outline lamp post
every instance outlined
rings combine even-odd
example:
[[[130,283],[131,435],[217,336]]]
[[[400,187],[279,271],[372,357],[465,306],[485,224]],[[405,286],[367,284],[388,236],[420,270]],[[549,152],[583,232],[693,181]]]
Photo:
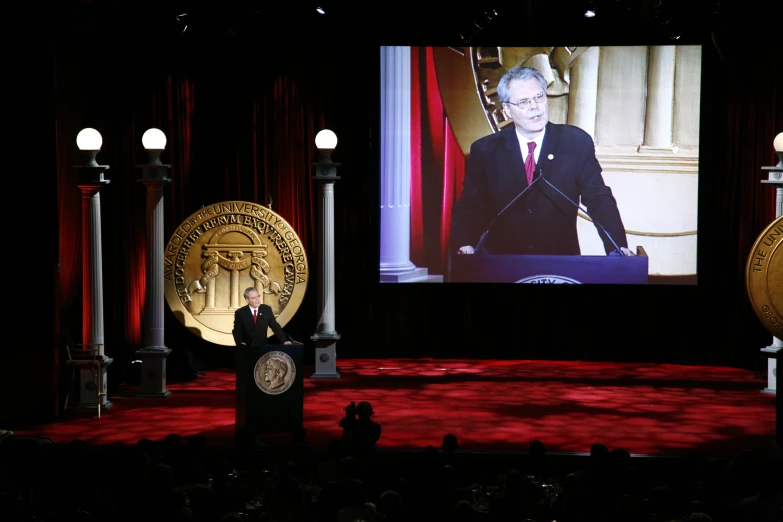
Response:
[[[769,184],[775,186],[776,194],[776,219],[783,215],[783,133],[779,133],[774,140],[773,144],[778,160],[777,166],[771,167],[762,167],[762,169],[769,172],[767,180],[761,180],[761,184]],[[767,355],[768,359],[767,365],[768,373],[768,386],[762,391],[765,393],[776,394],[777,368],[777,356],[783,348],[783,340],[773,335],[772,344],[761,349],[761,352]]]
[[[337,143],[337,136],[330,130],[324,129],[317,134],[315,140],[316,146],[319,150],[319,161],[314,163],[317,172],[313,178],[320,186],[319,256],[318,277],[318,303],[319,317],[316,332],[311,338],[315,344],[315,371],[311,377],[325,379],[337,379],[341,376],[336,369],[336,345],[340,335],[335,331],[334,282],[334,182],[341,178],[335,174],[340,164],[332,162],[331,155]]]
[[[102,269],[100,190],[111,181],[104,179],[104,172],[109,169],[109,165],[99,165],[95,159],[102,145],[102,138],[99,132],[92,128],[84,128],[77,134],[76,142],[85,163],[74,167],[77,171],[77,185],[81,192],[82,245],[82,343],[99,345],[100,370],[101,375],[96,384],[90,369],[80,371],[79,403],[93,405],[100,400],[102,409],[108,409],[111,405],[106,396],[106,369],[114,360],[105,356]],[[102,395],[98,394],[97,383],[103,383]]]
[[[164,344],[164,262],[163,258],[164,246],[163,228],[164,224],[163,186],[169,183],[168,171],[171,166],[162,164],[160,156],[166,145],[166,138],[163,132],[155,128],[151,128],[142,135],[142,142],[149,155],[148,163],[136,166],[141,169],[142,175],[138,181],[144,184],[146,189],[146,289],[143,340],[143,347],[134,353],[141,362],[141,388],[138,397],[166,398],[171,394],[166,388],[166,356],[172,352]]]

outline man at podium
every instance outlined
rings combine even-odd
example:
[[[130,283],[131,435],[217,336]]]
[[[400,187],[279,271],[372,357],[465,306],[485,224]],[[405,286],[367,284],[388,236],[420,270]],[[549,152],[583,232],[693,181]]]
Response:
[[[590,217],[597,228],[607,255],[634,255],[628,248],[624,225],[611,190],[604,182],[592,138],[577,126],[549,123],[546,79],[536,68],[517,66],[508,70],[499,82],[497,90],[505,115],[514,123],[496,133],[482,138],[471,144],[461,198],[454,206],[452,225],[452,243],[460,254],[471,254],[480,249],[492,254],[531,255],[581,255],[576,224],[580,198],[586,209],[580,209]]]
[[[284,344],[292,344],[277,321],[270,306],[260,303],[260,292],[252,286],[244,290],[244,297],[248,304],[236,310],[232,333],[237,346],[244,345],[257,347],[266,345],[268,328],[271,328],[279,341]]]

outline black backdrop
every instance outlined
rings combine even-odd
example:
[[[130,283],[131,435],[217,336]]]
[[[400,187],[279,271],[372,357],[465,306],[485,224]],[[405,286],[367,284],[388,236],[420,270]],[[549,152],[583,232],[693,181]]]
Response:
[[[229,2],[196,11],[183,2],[67,1],[50,12],[45,34],[25,35],[17,43],[36,42],[18,68],[46,88],[41,92],[19,83],[15,108],[41,142],[31,150],[41,182],[33,187],[20,175],[19,204],[38,201],[37,215],[59,231],[33,263],[41,295],[56,294],[50,302],[54,324],[43,330],[35,318],[21,324],[44,339],[13,356],[15,370],[5,385],[23,393],[5,413],[8,419],[57,415],[62,400],[60,375],[63,329],[81,330],[80,266],[78,252],[65,255],[81,237],[71,213],[80,211],[72,183],[76,133],[87,125],[100,129],[105,141],[97,160],[110,165],[111,184],[102,192],[104,291],[106,307],[106,352],[115,359],[108,382],[115,387],[125,380],[133,352],[140,347],[141,295],[137,252],[144,247],[144,198],[135,165],[143,162],[140,134],[151,125],[164,129],[170,141],[162,160],[173,164],[171,187],[166,189],[166,238],[180,221],[202,205],[236,198],[265,204],[272,196],[275,210],[296,226],[308,249],[313,279],[317,272],[317,188],[311,185],[314,134],[322,127],[332,128],[340,138],[333,159],[342,164],[335,190],[336,274],[336,329],[341,334],[337,357],[462,357],[653,361],[692,364],[721,364],[760,369],[759,349],[772,341],[750,307],[744,286],[744,266],[753,241],[774,217],[774,192],[760,183],[762,166],[775,165],[772,140],[783,128],[781,61],[762,22],[772,14],[752,9],[752,3],[701,3],[686,12],[667,2],[598,2],[613,13],[590,27],[581,17],[578,3],[526,2],[519,12],[504,7],[482,31],[473,23],[482,13],[397,4],[394,12],[376,13],[368,6],[353,14],[346,5],[319,18],[311,5],[270,7],[258,2]],[[458,33],[475,34],[470,44],[560,45],[565,36],[585,45],[704,43],[700,188],[697,286],[535,288],[530,286],[382,285],[378,284],[378,45],[463,45]],[[187,333],[166,309],[166,345],[171,348],[170,376],[231,363],[231,349],[202,341]],[[316,282],[312,281],[302,307],[285,329],[312,352],[309,339],[317,323]],[[189,12],[187,32],[181,33],[175,14]],[[743,35],[730,30],[738,23],[751,32]],[[20,311],[37,301],[15,303]]]

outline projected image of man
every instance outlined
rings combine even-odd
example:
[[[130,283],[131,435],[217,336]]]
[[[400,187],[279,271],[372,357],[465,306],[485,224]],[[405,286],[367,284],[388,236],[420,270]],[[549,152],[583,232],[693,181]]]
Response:
[[[581,204],[595,224],[607,255],[633,255],[629,249],[623,223],[610,187],[604,183],[592,138],[585,131],[572,125],[556,124],[549,121],[547,81],[536,68],[517,66],[508,70],[498,84],[497,91],[505,116],[514,122],[500,131],[475,141],[470,148],[461,198],[454,206],[452,226],[452,244],[459,254],[474,254],[477,247],[489,254],[581,255],[577,231],[578,204]]]

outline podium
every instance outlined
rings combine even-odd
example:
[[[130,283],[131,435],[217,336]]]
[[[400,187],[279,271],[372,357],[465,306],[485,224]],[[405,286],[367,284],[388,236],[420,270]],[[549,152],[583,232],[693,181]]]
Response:
[[[452,256],[451,282],[497,283],[495,282],[541,284],[648,284],[648,268],[649,260],[640,246],[638,256],[522,255],[496,255],[480,254]]]
[[[299,343],[287,345],[269,345],[261,347],[240,346],[236,348],[236,431],[243,430],[251,434],[288,432],[297,434],[303,431],[303,345]]]

